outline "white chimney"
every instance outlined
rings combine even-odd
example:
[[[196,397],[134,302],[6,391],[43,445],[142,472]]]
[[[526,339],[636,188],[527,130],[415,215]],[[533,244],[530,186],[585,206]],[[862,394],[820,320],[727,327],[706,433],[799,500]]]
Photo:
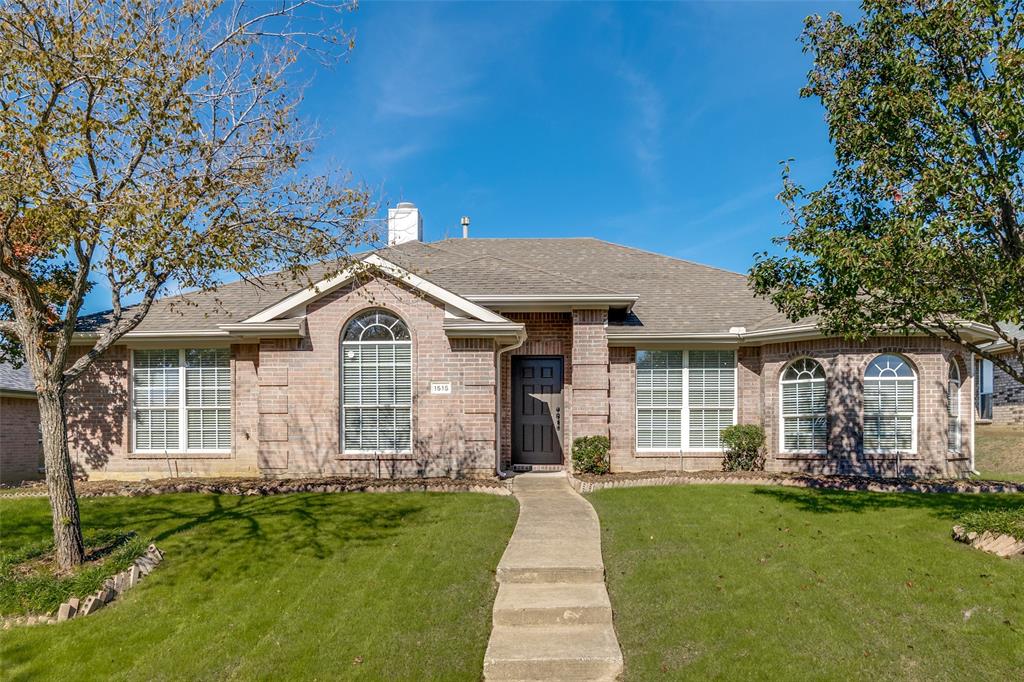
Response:
[[[396,245],[411,241],[422,241],[423,231],[422,217],[418,208],[412,202],[399,202],[396,207],[388,209],[388,245]]]

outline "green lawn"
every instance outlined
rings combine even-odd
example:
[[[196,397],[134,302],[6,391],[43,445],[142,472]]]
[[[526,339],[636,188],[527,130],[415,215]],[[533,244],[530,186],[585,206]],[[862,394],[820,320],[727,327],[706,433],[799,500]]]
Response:
[[[85,530],[130,528],[155,541],[166,554],[165,563],[122,599],[83,621],[0,632],[0,668],[6,679],[197,679],[479,679],[490,628],[495,568],[516,522],[515,500],[477,494],[406,493],[402,494],[296,494],[262,498],[206,495],[171,495],[136,498],[94,498],[81,501]],[[46,500],[0,500],[0,545],[4,550],[45,537],[50,528]]]
[[[608,584],[628,679],[909,679],[914,680],[1019,679],[1024,666],[1024,560],[1002,560],[949,539],[954,517],[968,510],[1024,506],[1024,496],[882,494],[736,486],[684,486],[603,490],[589,496],[601,519]]]
[[[1001,480],[1024,481],[1024,429],[989,425],[976,425],[975,444],[976,450],[975,465],[983,478]]]

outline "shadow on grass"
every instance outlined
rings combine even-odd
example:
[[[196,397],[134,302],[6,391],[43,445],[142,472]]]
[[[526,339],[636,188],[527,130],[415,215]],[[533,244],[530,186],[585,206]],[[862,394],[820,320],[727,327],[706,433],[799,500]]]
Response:
[[[1024,495],[1000,494],[960,494],[884,493],[826,490],[802,490],[782,488],[756,488],[753,494],[771,498],[781,503],[794,506],[801,510],[816,513],[846,513],[869,512],[900,509],[913,509],[926,511],[936,518],[952,520],[969,511],[1024,508]]]

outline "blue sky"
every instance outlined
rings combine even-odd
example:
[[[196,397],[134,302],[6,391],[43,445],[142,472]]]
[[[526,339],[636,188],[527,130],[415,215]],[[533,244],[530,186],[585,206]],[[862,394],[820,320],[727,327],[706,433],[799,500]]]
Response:
[[[819,103],[797,97],[810,64],[797,39],[806,15],[836,9],[848,17],[858,13],[855,4],[716,2],[668,4],[432,3],[363,2],[346,22],[356,33],[356,48],[347,61],[328,70],[307,70],[299,76],[309,82],[300,114],[317,126],[321,137],[310,170],[343,168],[379,191],[384,202],[413,201],[423,210],[426,241],[460,235],[459,216],[471,215],[473,237],[545,237],[592,236],[742,272],[750,268],[753,252],[771,248],[770,237],[786,232],[778,201],[779,161],[794,156],[796,178],[809,186],[823,181],[832,166],[832,155]],[[99,289],[88,300],[91,311],[110,306]]]

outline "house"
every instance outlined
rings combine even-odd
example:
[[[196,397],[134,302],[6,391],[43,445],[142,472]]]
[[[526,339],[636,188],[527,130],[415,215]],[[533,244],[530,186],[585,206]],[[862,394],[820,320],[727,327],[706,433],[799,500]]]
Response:
[[[16,368],[11,364],[0,361],[0,483],[17,483],[42,477],[43,465],[39,426],[39,414],[34,382],[27,366]]]
[[[1024,386],[1004,370],[986,359],[978,358],[975,372],[977,377],[976,405],[979,423],[1024,428]],[[1008,358],[1008,362],[1020,368],[1020,361],[1011,357],[1012,349],[1006,341],[1000,339],[992,343],[987,349]],[[1024,330],[1014,325],[1006,325],[1012,338],[1024,340]]]
[[[196,475],[491,475],[497,470],[566,465],[575,436],[609,435],[613,471],[720,468],[720,429],[735,423],[762,423],[767,434],[767,467],[773,470],[871,474],[966,475],[973,466],[973,361],[952,344],[924,336],[889,336],[854,342],[823,336],[811,321],[792,323],[750,292],[744,275],[594,239],[453,239],[424,243],[420,211],[408,202],[389,210],[389,246],[364,257],[363,266],[325,277],[325,267],[310,272],[317,285],[311,288],[282,275],[226,284],[214,291],[158,300],[144,322],[104,355],[76,385],[68,399],[70,446],[77,463],[94,477],[127,478]],[[106,318],[103,314],[83,318],[76,339],[86,345]],[[964,333],[979,339],[990,338],[967,324]]]

